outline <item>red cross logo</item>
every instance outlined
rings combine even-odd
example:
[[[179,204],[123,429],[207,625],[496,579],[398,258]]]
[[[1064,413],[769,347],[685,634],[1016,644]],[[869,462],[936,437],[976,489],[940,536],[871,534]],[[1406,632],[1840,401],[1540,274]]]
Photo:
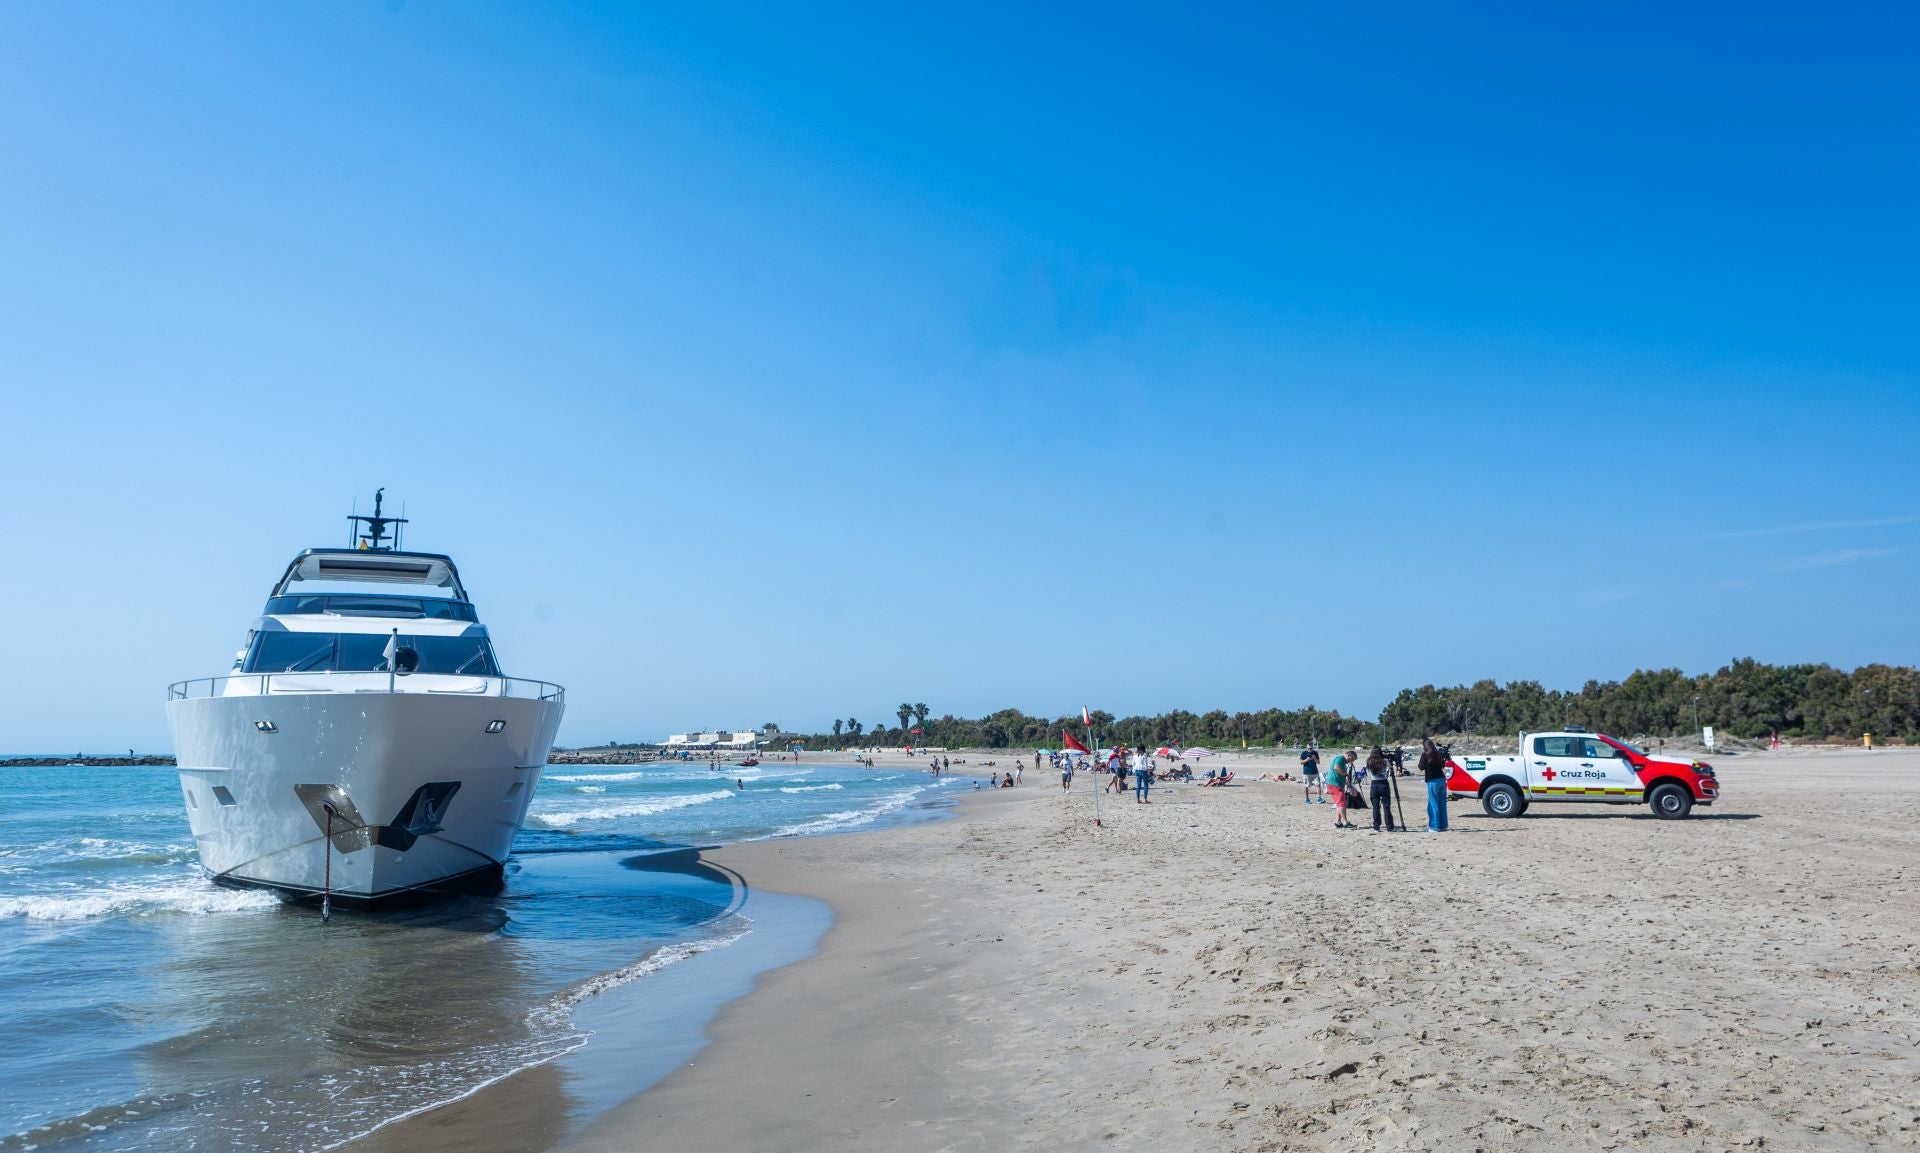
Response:
[[[1550,767],[1543,770],[1541,776],[1550,781],[1554,779],[1557,775],[1555,771]]]

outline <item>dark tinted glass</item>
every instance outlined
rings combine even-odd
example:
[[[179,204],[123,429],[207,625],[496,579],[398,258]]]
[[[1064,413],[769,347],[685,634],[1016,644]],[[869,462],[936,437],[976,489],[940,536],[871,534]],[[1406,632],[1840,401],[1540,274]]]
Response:
[[[267,615],[300,615],[330,613],[352,616],[390,617],[400,619],[442,619],[476,621],[478,616],[471,604],[443,598],[419,598],[358,594],[314,594],[310,595],[287,595],[270,598],[265,609]]]
[[[241,671],[251,673],[340,671],[345,672],[387,672],[384,652],[390,637],[378,634],[332,634],[264,632],[257,634]],[[413,650],[418,660],[415,672],[480,676],[500,675],[490,645],[484,636],[439,637],[401,635],[400,644]]]

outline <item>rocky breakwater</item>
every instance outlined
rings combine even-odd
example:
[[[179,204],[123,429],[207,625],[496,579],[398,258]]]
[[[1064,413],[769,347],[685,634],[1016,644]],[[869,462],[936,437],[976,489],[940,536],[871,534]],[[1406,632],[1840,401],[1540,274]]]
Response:
[[[565,765],[625,765],[653,763],[664,758],[652,750],[604,748],[552,750],[548,758],[548,764]]]
[[[156,755],[94,755],[77,753],[70,756],[28,756],[0,757],[0,768],[13,767],[56,767],[77,765],[91,767],[125,767],[144,766],[173,767],[176,763],[174,756]]]

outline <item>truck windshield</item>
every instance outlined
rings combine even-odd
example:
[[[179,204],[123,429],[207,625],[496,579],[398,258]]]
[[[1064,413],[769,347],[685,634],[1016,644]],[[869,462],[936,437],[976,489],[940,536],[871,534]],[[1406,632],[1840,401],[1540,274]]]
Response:
[[[1636,755],[1645,757],[1649,755],[1646,751],[1626,741],[1609,736],[1607,739],[1611,743]]]

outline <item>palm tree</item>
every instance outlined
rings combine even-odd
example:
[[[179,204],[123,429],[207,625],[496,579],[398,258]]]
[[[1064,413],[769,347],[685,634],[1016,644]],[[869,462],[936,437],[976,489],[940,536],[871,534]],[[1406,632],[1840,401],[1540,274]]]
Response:
[[[841,737],[843,726],[843,722],[836,718],[833,722],[832,726],[834,739],[837,745]]]
[[[924,728],[927,719],[930,714],[930,708],[924,703],[917,703],[912,706],[912,712],[917,722]]]
[[[849,718],[847,722],[847,730],[853,739],[857,742],[863,729],[863,725],[857,719]]]
[[[902,703],[896,707],[896,715],[899,720],[901,729],[904,734],[908,727],[908,723],[913,714],[912,704]]]

